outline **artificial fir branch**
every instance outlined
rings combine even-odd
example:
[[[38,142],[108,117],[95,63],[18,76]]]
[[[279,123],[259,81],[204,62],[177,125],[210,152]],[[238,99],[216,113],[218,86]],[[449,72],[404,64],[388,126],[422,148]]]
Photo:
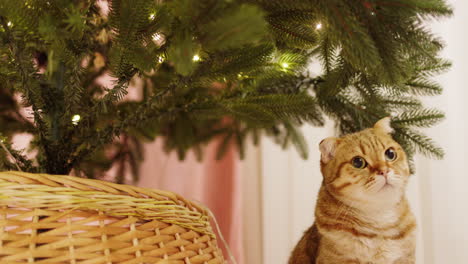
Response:
[[[393,123],[402,126],[404,125],[409,126],[409,125],[419,127],[429,127],[434,125],[439,122],[444,118],[444,114],[440,111],[435,109],[416,109],[418,110],[406,111],[404,112],[393,119]]]
[[[13,133],[27,131],[34,135],[31,148],[38,150],[37,158],[20,162],[22,170],[66,174],[72,170],[91,178],[115,165],[119,168],[119,180],[123,180],[125,173],[138,174],[137,166],[141,159],[141,141],[162,137],[166,151],[176,151],[181,159],[192,149],[200,159],[202,146],[214,138],[221,138],[218,154],[219,159],[233,143],[244,157],[246,141],[251,137],[256,143],[261,134],[265,134],[283,146],[294,145],[303,158],[307,156],[307,145],[299,128],[302,124],[323,125],[326,116],[334,120],[341,133],[349,133],[368,127],[383,116],[394,116],[395,137],[407,150],[410,156],[418,152],[439,158],[443,153],[431,140],[413,128],[433,126],[444,117],[441,111],[424,109],[419,96],[440,94],[443,88],[430,78],[450,68],[450,63],[438,56],[444,44],[425,27],[425,19],[449,16],[452,11],[443,0],[373,1],[252,0],[234,1],[197,0],[149,1],[114,0],[107,15],[96,1],[0,1],[0,81],[0,90],[13,102],[21,95],[25,106],[32,107],[32,119],[24,118],[18,111],[18,104],[9,104],[0,110],[1,131],[10,138]],[[309,75],[306,71],[309,62],[320,62],[322,70]],[[110,76],[117,80],[109,87],[102,87],[98,80]],[[142,98],[127,101],[130,88],[142,93]],[[3,159],[4,167],[13,168],[10,161]],[[136,87],[131,83],[138,79],[144,85]]]
[[[26,156],[22,154],[22,152],[14,149],[8,141],[6,137],[3,137],[0,133],[0,152],[4,152],[0,161],[0,168],[4,167],[4,169],[16,169],[19,171],[29,171],[34,172],[34,169],[30,160]],[[8,158],[12,159],[13,163],[8,162]]]
[[[3,142],[3,139],[0,139],[0,147],[4,150],[7,155],[14,159],[16,158],[13,155],[8,149]],[[22,171],[18,164],[19,163],[15,161],[15,164],[14,164],[18,170],[18,171]]]

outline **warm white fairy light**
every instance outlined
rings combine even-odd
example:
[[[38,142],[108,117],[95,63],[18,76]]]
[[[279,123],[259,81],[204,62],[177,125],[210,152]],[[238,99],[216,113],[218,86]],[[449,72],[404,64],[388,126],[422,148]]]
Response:
[[[320,30],[322,27],[322,23],[318,22],[320,23],[317,23],[315,28],[318,30]]]
[[[150,14],[149,18],[150,20],[154,20],[155,18],[155,14],[153,13],[151,14]]]
[[[159,56],[158,59],[158,63],[163,63],[164,61],[164,57],[163,56]]]
[[[165,45],[164,44],[166,40],[165,37],[165,35],[160,33],[155,33],[152,35],[152,39],[155,44],[159,46]]]
[[[10,20],[8,23],[7,21],[7,26],[10,27],[12,26],[12,22]]]
[[[281,67],[285,69],[289,68],[289,64],[285,62],[283,62],[282,64],[281,62]]]
[[[193,61],[197,62],[201,60],[199,59],[201,59],[199,55],[194,55],[193,57]]]
[[[79,115],[74,115],[72,118],[72,123],[73,125],[77,125],[81,119],[81,116]]]
[[[155,33],[152,37],[152,38],[154,41],[158,41],[158,42],[162,40],[162,38],[163,38],[161,34],[157,33]]]
[[[237,75],[238,79],[242,80],[245,79],[249,78],[249,76],[245,74],[243,74],[242,72]]]

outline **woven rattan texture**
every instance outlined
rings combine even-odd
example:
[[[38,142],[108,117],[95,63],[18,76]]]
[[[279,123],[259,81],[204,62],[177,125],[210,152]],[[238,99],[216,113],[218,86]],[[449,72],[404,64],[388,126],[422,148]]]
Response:
[[[204,264],[225,263],[209,223],[209,217],[204,209],[172,193],[68,176],[54,176],[42,174],[31,174],[16,172],[0,172],[0,263],[34,263],[38,264],[73,263],[79,264],[92,263],[117,263]]]

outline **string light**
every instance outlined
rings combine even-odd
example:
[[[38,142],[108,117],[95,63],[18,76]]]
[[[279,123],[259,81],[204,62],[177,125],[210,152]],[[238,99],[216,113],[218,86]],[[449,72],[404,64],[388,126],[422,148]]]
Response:
[[[153,13],[151,14],[150,14],[149,18],[150,20],[154,20],[155,18],[155,14]]]
[[[160,46],[164,45],[165,41],[166,41],[165,36],[164,34],[156,33],[155,32],[152,36],[152,39],[155,44],[159,46]]]
[[[249,78],[249,76],[245,74],[241,73],[240,72],[237,76],[239,80],[240,79],[241,80]]]
[[[72,118],[72,123],[73,125],[77,125],[81,119],[81,116],[79,115],[74,115]]]
[[[163,63],[164,61],[164,57],[163,56],[159,56],[158,59],[158,63]]]
[[[200,61],[201,57],[200,59],[199,55],[194,55],[193,57],[193,61],[196,62]]]
[[[152,37],[153,40],[158,42],[162,40],[162,38],[163,38],[161,34],[157,33],[155,33]]]
[[[321,24],[320,22],[316,24],[316,29],[319,30],[322,28],[322,22]]]
[[[289,64],[285,62],[283,62],[282,64],[281,62],[281,67],[285,69],[289,68]]]
[[[10,20],[8,23],[7,21],[7,26],[10,27],[12,26],[12,22]]]

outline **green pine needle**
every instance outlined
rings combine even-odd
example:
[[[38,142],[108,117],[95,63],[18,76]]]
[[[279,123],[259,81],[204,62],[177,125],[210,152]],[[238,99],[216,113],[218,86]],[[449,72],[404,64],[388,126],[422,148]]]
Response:
[[[392,119],[392,123],[399,126],[408,126],[425,127],[429,127],[433,126],[443,120],[445,116],[440,110],[434,109],[419,109],[405,112],[393,118]]]
[[[444,153],[443,149],[435,144],[432,139],[421,133],[417,132],[413,130],[405,129],[397,129],[396,132],[403,141],[402,145],[409,145],[411,149],[415,149],[426,156],[434,158],[441,159],[444,157]]]
[[[98,178],[112,167],[117,168],[117,181],[124,181],[126,173],[138,177],[138,167],[143,159],[141,146],[143,141],[161,138],[166,151],[175,151],[182,160],[192,151],[201,159],[203,146],[215,138],[221,139],[217,154],[219,160],[232,145],[237,147],[241,157],[245,156],[247,138],[252,137],[256,143],[262,135],[267,135],[280,145],[296,147],[300,157],[307,158],[308,148],[300,129],[302,124],[322,126],[326,117],[335,120],[341,133],[355,132],[371,126],[382,117],[394,115],[395,137],[407,151],[410,161],[417,152],[439,159],[444,153],[432,140],[413,129],[431,127],[443,119],[443,112],[423,107],[421,96],[441,94],[442,88],[432,77],[448,70],[452,64],[439,56],[445,44],[427,28],[427,19],[448,17],[453,12],[444,0],[349,1],[257,0],[240,1],[194,0],[155,1],[151,0],[115,0],[110,2],[108,15],[95,1],[0,1],[0,131],[9,139],[16,133],[29,133],[34,135],[30,149],[38,154],[31,158],[5,144],[23,171],[68,174],[72,169],[81,175]],[[0,169],[15,169],[11,159],[0,150]],[[110,76],[114,79],[111,84],[102,84]],[[116,153],[109,160],[105,153]]]

